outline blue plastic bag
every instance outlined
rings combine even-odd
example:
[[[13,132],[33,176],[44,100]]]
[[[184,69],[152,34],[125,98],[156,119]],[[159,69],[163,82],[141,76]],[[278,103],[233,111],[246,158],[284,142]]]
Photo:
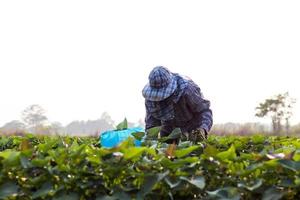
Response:
[[[122,130],[116,130],[103,132],[100,136],[100,142],[102,147],[110,148],[113,147],[117,146],[120,143],[125,140],[129,137],[133,137],[132,133],[139,132],[144,132],[144,129],[139,127],[133,127],[135,128],[130,128]],[[141,145],[141,141],[137,140],[135,140],[135,144],[136,146],[140,146]]]

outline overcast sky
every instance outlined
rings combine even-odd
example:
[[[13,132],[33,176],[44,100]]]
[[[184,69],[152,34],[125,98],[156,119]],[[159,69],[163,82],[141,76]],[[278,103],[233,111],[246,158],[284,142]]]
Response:
[[[151,69],[157,65],[164,65],[171,70],[191,77],[200,87],[206,98],[210,100],[215,123],[257,121],[261,120],[254,117],[255,109],[259,102],[275,94],[287,91],[299,101],[294,110],[293,123],[300,123],[300,82],[299,78],[300,56],[300,1],[253,0],[249,1],[187,1],[161,0],[143,1],[139,0],[81,1],[72,0],[30,1],[10,1],[0,1],[0,126],[9,121],[20,118],[21,111],[31,104],[39,104],[46,109],[50,121],[61,121],[64,125],[74,120],[98,119],[104,111],[109,113],[116,122],[120,121],[126,116],[130,122],[145,118],[144,101],[141,93]]]

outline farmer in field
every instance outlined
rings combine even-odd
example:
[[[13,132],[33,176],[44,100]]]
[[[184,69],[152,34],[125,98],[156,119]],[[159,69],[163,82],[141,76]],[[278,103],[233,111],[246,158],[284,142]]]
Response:
[[[148,78],[149,82],[144,88],[142,92],[145,99],[146,112],[146,116],[145,120],[146,124],[146,130],[153,127],[161,126],[160,137],[166,137],[176,128],[180,128],[182,133],[181,140],[189,140],[196,143],[205,139],[212,126],[213,121],[212,118],[212,112],[210,108],[210,102],[204,98],[199,88],[191,79],[182,76],[176,73],[172,73],[166,68],[162,66],[158,66],[151,71]],[[167,141],[169,144],[175,141]],[[175,143],[179,143],[177,139]]]

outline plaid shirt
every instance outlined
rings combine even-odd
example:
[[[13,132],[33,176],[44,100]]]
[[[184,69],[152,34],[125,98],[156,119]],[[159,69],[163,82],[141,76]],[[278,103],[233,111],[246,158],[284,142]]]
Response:
[[[157,102],[146,100],[145,104],[146,108],[146,129],[157,126],[162,126],[161,133],[162,136],[165,136],[172,132],[173,129],[179,127],[183,133],[187,132],[188,133],[198,128],[203,128],[207,132],[211,129],[213,121],[212,118],[212,112],[210,108],[210,102],[204,99],[199,87],[191,80],[186,79],[175,73],[176,77],[178,86],[176,90],[173,95],[162,101]]]

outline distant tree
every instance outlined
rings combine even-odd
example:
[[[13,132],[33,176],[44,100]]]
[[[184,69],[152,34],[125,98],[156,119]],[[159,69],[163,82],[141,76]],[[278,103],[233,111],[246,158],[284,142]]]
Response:
[[[300,123],[297,124],[291,127],[291,132],[294,134],[300,135]]]
[[[105,121],[107,125],[112,126],[113,126],[114,122],[111,117],[107,112],[103,112],[100,118],[100,120],[101,120]]]
[[[222,135],[242,135],[257,134],[257,133],[261,134],[265,134],[269,132],[269,128],[267,125],[259,123],[235,123],[227,122],[229,123],[219,124],[214,124],[211,130],[211,131],[213,134]]]
[[[287,133],[289,130],[290,125],[289,121],[292,116],[292,112],[293,104],[295,103],[295,99],[291,98],[288,93],[283,93],[285,94],[279,94],[272,98],[268,99],[266,99],[262,104],[261,102],[257,108],[256,106],[256,116],[259,117],[264,117],[268,116],[271,117],[272,123],[273,132],[276,133],[280,133],[282,130],[282,121],[285,120],[286,124],[285,124]]]
[[[14,120],[12,121],[7,123],[3,126],[0,128],[2,132],[9,133],[25,132],[23,131],[26,129],[25,124],[18,120]]]
[[[95,120],[81,121],[73,121],[65,127],[65,131],[67,134],[80,135],[94,135],[94,136],[98,135],[98,134],[108,130],[113,130],[114,128],[114,123],[109,114],[105,112],[105,113],[102,114],[100,119]]]
[[[291,118],[293,114],[292,110],[293,112],[293,107],[296,102],[296,99],[292,98],[290,98],[288,94],[287,92],[287,96],[285,100],[285,109],[283,111],[283,115],[285,122],[286,133],[289,133],[290,129],[290,118]]]
[[[53,134],[61,134],[65,132],[64,129],[63,125],[59,122],[52,122],[49,126],[50,132]]]
[[[37,132],[37,128],[42,126],[46,123],[47,119],[46,114],[45,116],[45,111],[40,105],[34,104],[35,105],[31,105],[25,109],[22,113],[22,119],[25,124],[26,124],[28,129],[34,130],[34,132]]]
[[[76,120],[77,121],[73,121],[70,123],[65,127],[66,131],[67,134],[78,135],[86,133],[85,128],[85,123],[84,121],[80,121]]]

